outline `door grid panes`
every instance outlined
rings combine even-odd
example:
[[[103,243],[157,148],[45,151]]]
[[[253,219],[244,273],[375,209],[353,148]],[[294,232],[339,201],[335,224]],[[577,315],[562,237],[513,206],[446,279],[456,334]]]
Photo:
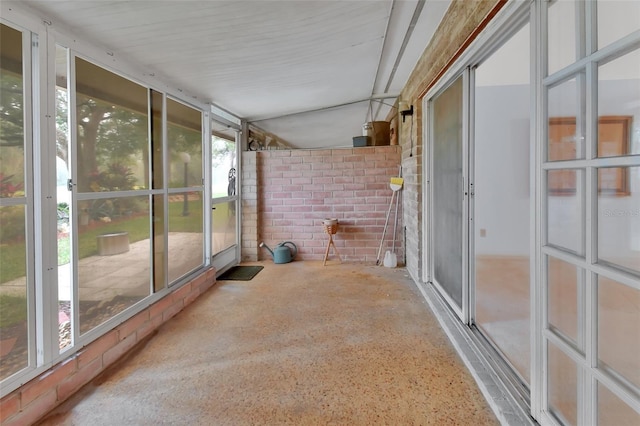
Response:
[[[546,215],[542,221],[545,292],[544,362],[548,372],[544,385],[547,405],[542,409],[564,424],[638,424],[640,409],[640,299],[640,116],[640,37],[629,36],[640,33],[637,2],[596,1],[592,2],[545,2],[549,39],[547,54],[550,74],[542,79],[546,102],[543,122],[546,127],[542,168],[543,184],[542,191]],[[553,45],[551,35],[567,32],[575,42],[570,46]]]

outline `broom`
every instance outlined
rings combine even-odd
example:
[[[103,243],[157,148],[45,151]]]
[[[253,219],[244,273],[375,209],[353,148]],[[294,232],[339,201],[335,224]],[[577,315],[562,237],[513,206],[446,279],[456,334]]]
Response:
[[[376,265],[380,265],[380,257],[388,223],[395,196],[397,191],[401,189],[403,185],[403,178],[399,177],[392,177],[390,181],[390,187],[393,191],[388,210],[381,240],[377,256]]]
[[[398,210],[400,194],[396,196],[395,204],[394,225],[393,232],[392,245],[391,252],[385,253],[384,266],[389,267],[397,267],[397,259],[395,251],[395,241],[397,233],[398,217]],[[391,178],[391,187],[393,188],[394,185],[399,185],[398,191],[402,186],[403,182],[401,178]],[[388,254],[389,259],[386,258]],[[394,179],[397,181],[394,183]],[[401,175],[401,169],[400,172]]]
[[[393,191],[397,191],[402,188],[403,184],[403,178],[401,177],[392,177],[390,181],[390,186]]]

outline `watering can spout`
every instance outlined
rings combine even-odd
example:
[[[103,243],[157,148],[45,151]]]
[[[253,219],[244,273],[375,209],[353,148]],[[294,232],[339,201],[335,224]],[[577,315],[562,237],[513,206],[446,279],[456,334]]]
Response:
[[[273,259],[274,254],[272,250],[263,242],[261,242],[259,246],[259,247],[264,248],[266,248],[268,250],[272,257]]]

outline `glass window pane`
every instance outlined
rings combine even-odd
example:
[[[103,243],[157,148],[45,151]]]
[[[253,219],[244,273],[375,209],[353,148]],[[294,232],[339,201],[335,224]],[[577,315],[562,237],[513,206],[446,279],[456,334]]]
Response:
[[[56,158],[56,191],[57,213],[57,242],[58,264],[58,296],[59,312],[58,319],[59,331],[58,338],[60,351],[73,344],[71,304],[72,273],[71,266],[71,226],[70,222],[71,202],[71,193],[67,183],[71,176],[70,171],[69,119],[68,78],[68,49],[56,44],[56,60],[55,64],[56,80],[55,94]]]
[[[71,247],[71,233],[68,231],[61,231],[60,227],[69,225],[69,210],[62,210],[59,204],[58,211],[58,227],[57,244],[58,266],[58,295],[59,313],[58,317],[59,333],[58,337],[60,350],[67,348],[73,343],[71,304],[72,282],[71,257],[72,256]]]
[[[202,265],[204,257],[204,244],[202,191],[195,191],[173,194],[169,195],[169,211],[168,215],[169,225],[168,255],[169,261],[168,279],[170,283]]]
[[[530,368],[529,225],[531,216],[529,183],[530,143],[529,25],[526,25],[477,68],[475,72],[474,173],[474,194],[476,323],[525,380],[529,383]],[[509,73],[501,73],[504,62],[518,56]]]
[[[212,197],[216,198],[236,195],[236,146],[235,142],[230,140],[212,135],[212,179]]]
[[[166,264],[165,227],[166,218],[164,202],[164,195],[153,195],[153,210],[152,215],[153,219],[152,223],[154,240],[154,255],[153,259],[154,265],[154,289],[157,293],[166,286]]]
[[[171,99],[167,99],[167,132],[169,151],[170,171],[169,184],[170,188],[182,188],[198,186],[202,186],[202,112]]]
[[[433,101],[433,243],[439,249],[434,251],[434,279],[440,284],[460,308],[462,303],[462,222],[463,216],[462,177],[462,76]]]
[[[558,330],[565,336],[572,340],[577,346],[578,338],[577,332],[578,328],[578,286],[581,286],[579,268],[575,266],[555,258],[548,256],[548,319],[549,325],[554,327]]]
[[[557,86],[550,88],[548,92],[548,116],[549,114],[547,157],[548,161],[552,161],[578,159],[584,158],[584,134],[582,120],[577,118],[581,118],[581,105],[577,88],[577,79],[574,78]]]
[[[548,342],[548,370],[547,374],[548,384],[548,403],[550,411],[560,419],[564,424],[577,425],[577,366],[572,360],[559,349]]]
[[[236,244],[236,207],[237,201],[233,200],[228,202],[220,203],[216,203],[212,212],[212,254],[216,254]]]
[[[2,58],[0,62],[0,114],[1,118],[0,124],[0,198],[21,197],[25,196],[25,189],[24,122],[24,88],[22,52],[22,33],[5,25],[0,24],[0,54]]]
[[[0,208],[0,379],[4,379],[28,366],[28,326],[26,260],[26,235],[25,206],[7,206]]]
[[[79,58],[76,58],[76,87],[77,139],[77,161],[78,191],[85,192],[119,191],[145,189],[149,188],[148,92],[146,88]]]
[[[71,196],[68,187],[67,182],[70,177],[69,158],[69,112],[67,83],[68,73],[68,67],[67,58],[68,50],[62,46],[56,45],[56,99],[55,103],[56,127],[56,170],[57,204],[64,203],[70,205]]]
[[[149,197],[139,196],[78,201],[78,205],[80,213],[78,239],[78,273],[80,332],[84,333],[104,322],[150,294],[151,267],[150,220]]]
[[[567,169],[549,170],[547,174],[547,208],[548,244],[582,255],[584,253],[583,246],[583,222],[584,174],[583,170]]]
[[[600,49],[640,29],[640,2],[636,1],[623,0],[619,1],[615,0],[597,1],[597,21],[598,49]]]
[[[27,367],[29,358],[28,324],[26,214],[25,197],[25,145],[23,57],[22,32],[0,23],[0,125],[0,381]],[[8,198],[22,198],[21,204],[8,206],[1,203]]]
[[[559,0],[552,2],[548,2],[547,16],[548,36],[548,73],[551,74],[573,63],[577,59],[576,50],[576,34],[577,30],[576,19],[576,6],[578,2],[571,0]]]
[[[640,291],[602,276],[598,276],[598,356],[600,368],[612,368],[626,380],[632,383],[636,386],[640,386],[640,328]]]
[[[614,394],[601,383],[598,383],[597,393],[598,403],[598,425],[627,426],[635,426],[640,425],[640,413],[637,412]]]
[[[611,168],[598,168],[598,259],[631,271],[640,272],[640,167],[615,167]]]
[[[153,181],[152,185],[153,189],[160,189],[164,188],[164,158],[163,135],[163,125],[162,121],[163,115],[163,94],[154,90],[150,90],[151,102],[151,109],[152,113],[151,118],[151,138],[153,155],[152,168],[152,177]]]
[[[640,50],[636,50],[605,64],[600,65],[598,69],[598,132],[597,155],[601,157],[623,156],[630,154],[640,154]]]

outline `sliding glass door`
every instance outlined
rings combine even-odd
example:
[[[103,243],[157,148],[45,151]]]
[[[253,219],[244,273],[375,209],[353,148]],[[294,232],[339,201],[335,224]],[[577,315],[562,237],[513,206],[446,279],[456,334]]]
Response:
[[[430,260],[432,267],[433,281],[440,289],[443,295],[449,299],[453,307],[461,318],[463,317],[464,282],[463,278],[464,258],[465,212],[466,195],[464,191],[463,154],[463,76],[459,76],[454,82],[431,101],[429,109],[432,123],[431,143],[431,245],[434,249]]]
[[[473,217],[469,224],[473,237],[470,279],[475,285],[475,314],[473,321],[496,349],[504,356],[525,382],[529,383],[530,369],[530,243],[532,195],[530,173],[531,146],[530,129],[530,25],[525,25],[505,43],[479,64],[474,71],[474,131],[472,135],[473,155]],[[499,72],[505,69],[505,64],[510,64],[510,74]]]
[[[523,22],[511,37],[479,60],[478,64],[465,70],[428,102],[430,125],[430,264],[431,280],[464,323],[476,325],[493,348],[498,351],[519,375],[524,383],[528,383],[530,374],[530,259],[531,203],[532,197],[530,173],[531,146],[530,139],[530,28]],[[517,56],[516,64],[510,64],[508,75],[500,71]]]

